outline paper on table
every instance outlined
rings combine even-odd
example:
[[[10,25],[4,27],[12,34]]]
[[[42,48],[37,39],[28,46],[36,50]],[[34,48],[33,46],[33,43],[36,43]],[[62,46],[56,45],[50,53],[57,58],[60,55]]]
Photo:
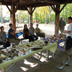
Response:
[[[54,53],[55,52],[57,47],[57,43],[52,43],[54,44],[48,44],[48,46],[44,46],[43,49],[42,49],[35,51],[32,52],[27,54],[28,55],[20,56],[19,56],[15,59],[9,60],[11,61],[6,61],[0,64],[0,69],[5,67],[13,63],[26,58],[35,54],[36,53],[40,52],[47,49]]]

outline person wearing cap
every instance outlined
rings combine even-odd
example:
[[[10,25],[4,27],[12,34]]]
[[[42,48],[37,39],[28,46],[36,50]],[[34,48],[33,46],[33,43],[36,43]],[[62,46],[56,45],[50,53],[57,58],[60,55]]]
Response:
[[[65,32],[64,31],[64,28],[66,24],[62,17],[61,16],[59,23],[59,28],[61,33]]]
[[[30,25],[29,31],[30,35],[35,39],[33,40],[37,40],[38,38],[39,37],[34,34],[35,32],[35,30],[32,23]]]
[[[37,27],[40,25],[36,24],[36,30],[35,28],[36,34],[36,35],[41,37],[45,38],[45,34],[43,33],[41,33],[40,29]]]
[[[15,43],[15,45],[18,45],[19,44],[21,40],[17,38],[15,34],[15,29],[14,31],[13,26],[10,22],[9,26],[10,28],[8,31],[8,39],[10,43]]]
[[[66,51],[70,49],[71,47],[72,49],[72,17],[68,17],[67,20],[67,21],[69,25],[67,29],[67,30],[64,31],[65,34],[66,32],[66,37],[67,37],[65,45],[65,49]]]

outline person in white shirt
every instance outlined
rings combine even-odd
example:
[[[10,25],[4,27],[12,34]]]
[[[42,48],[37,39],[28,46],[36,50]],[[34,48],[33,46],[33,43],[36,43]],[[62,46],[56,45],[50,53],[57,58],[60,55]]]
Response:
[[[65,45],[65,49],[66,51],[70,49],[71,47],[72,49],[72,17],[68,17],[67,21],[69,25],[67,29],[67,30],[64,31],[65,34],[66,32],[66,37],[67,37]]]

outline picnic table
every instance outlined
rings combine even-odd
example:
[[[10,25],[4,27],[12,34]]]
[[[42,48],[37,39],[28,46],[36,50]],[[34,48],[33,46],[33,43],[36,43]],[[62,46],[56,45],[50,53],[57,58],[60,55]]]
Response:
[[[65,39],[59,40],[58,40],[57,44],[57,48],[61,50],[62,51],[64,51],[60,45],[60,43],[64,42],[65,40],[66,42],[66,37]],[[49,38],[45,38],[41,40],[48,41],[49,41]],[[56,42],[56,40],[53,40],[53,42]]]
[[[57,48],[64,52],[65,52],[61,46],[60,47],[60,43],[67,41],[66,40],[66,38],[59,40],[58,39],[54,40],[52,40],[54,44],[55,43],[57,43]],[[63,65],[64,66],[59,66],[56,68],[60,69],[63,69],[67,63],[68,64],[70,62],[70,58],[69,56],[66,63],[64,60]],[[41,40],[48,41],[49,43],[50,39],[48,37]],[[58,42],[56,42],[56,41],[57,41]]]
[[[49,58],[49,54],[48,51],[51,51],[52,53],[56,53],[55,52],[57,48],[57,43],[53,43],[53,44],[48,43],[47,45],[42,47],[43,48],[35,51],[31,51],[25,55],[21,56],[17,56],[15,59],[12,59],[8,61],[3,61],[5,62],[0,63],[0,70],[1,68],[4,72],[5,71],[5,67],[6,67],[11,64],[23,59],[24,59],[33,55],[39,52],[41,52],[45,50],[46,50],[48,55],[47,54],[47,58]],[[33,42],[28,42],[30,43],[26,43],[28,44],[35,43]],[[27,44],[23,44],[23,46],[25,45]],[[35,40],[35,42],[36,42],[36,41]]]

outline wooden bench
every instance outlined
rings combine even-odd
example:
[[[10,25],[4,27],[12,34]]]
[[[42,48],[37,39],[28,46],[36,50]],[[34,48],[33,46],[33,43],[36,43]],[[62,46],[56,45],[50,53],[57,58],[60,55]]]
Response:
[[[54,59],[53,59],[48,63],[45,65],[41,67],[36,71],[34,72],[51,72],[56,68],[69,57],[70,57],[71,54],[72,56],[72,48],[69,50],[64,52]]]

